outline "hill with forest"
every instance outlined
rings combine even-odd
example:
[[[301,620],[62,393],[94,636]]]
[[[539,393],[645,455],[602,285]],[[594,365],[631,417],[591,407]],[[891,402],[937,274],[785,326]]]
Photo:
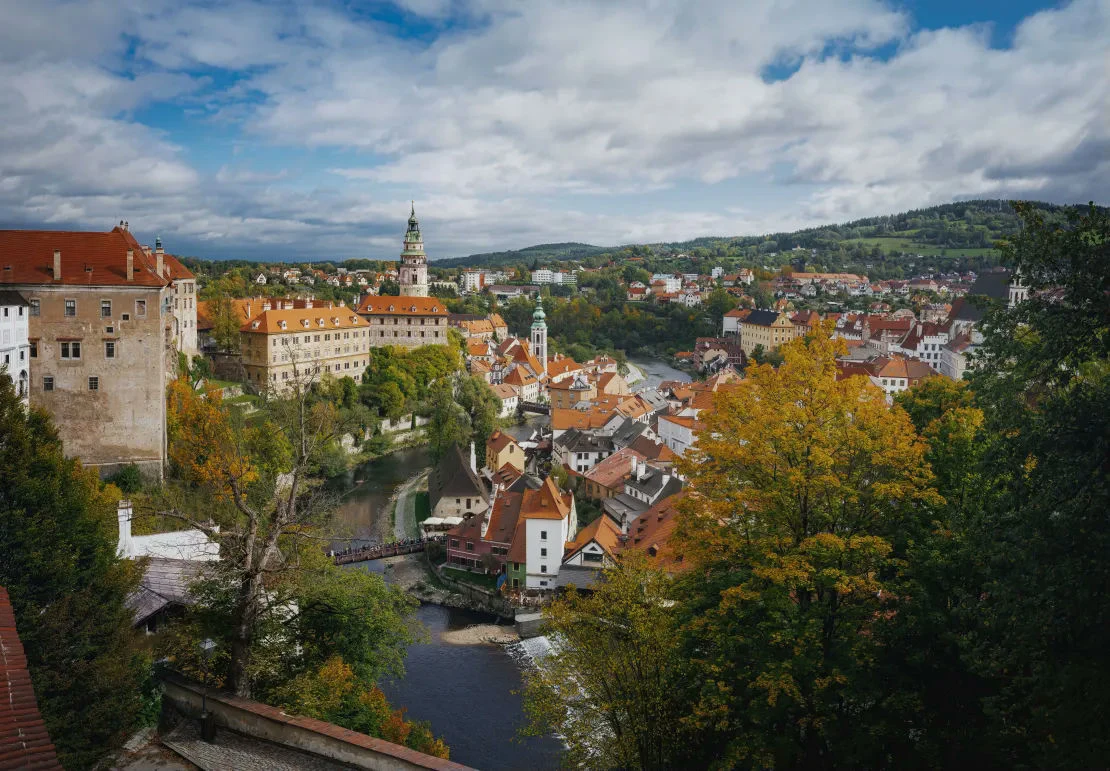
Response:
[[[905,268],[962,269],[994,264],[1000,255],[996,243],[1019,231],[1019,219],[1009,201],[997,199],[963,201],[837,224],[754,236],[707,236],[685,241],[604,248],[576,243],[541,245],[518,250],[479,254],[434,262],[435,267],[524,267],[578,264],[593,267],[638,256],[658,270],[679,269],[708,259],[723,265],[747,265],[771,268],[800,261],[822,270],[868,271],[877,277],[895,277]],[[1063,207],[1034,201],[1033,205],[1051,218]]]

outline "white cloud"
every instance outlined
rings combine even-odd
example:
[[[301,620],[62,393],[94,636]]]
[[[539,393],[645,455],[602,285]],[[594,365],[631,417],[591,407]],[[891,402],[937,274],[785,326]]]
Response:
[[[0,4],[0,216],[12,222],[101,226],[124,217],[219,255],[246,249],[291,253],[392,253],[409,196],[417,197],[440,254],[492,250],[556,239],[614,243],[760,231],[887,212],[969,196],[1023,196],[1070,200],[1110,199],[1110,0],[1082,0],[1036,14],[1018,26],[1009,49],[992,48],[987,27],[914,31],[912,18],[879,0],[704,0],[614,0],[610,2],[475,0],[405,0],[396,5],[440,31],[436,39],[400,40],[395,27],[347,16],[339,3],[249,2],[185,5],[167,0],[18,5]],[[189,165],[187,149],[130,117],[149,103],[175,101],[197,111],[192,130],[236,127],[242,135],[208,174]],[[742,179],[753,200],[721,196],[718,205],[686,205],[686,190],[711,201],[713,186]],[[255,171],[241,149],[263,157],[270,151],[301,156],[281,173]],[[315,187],[300,178],[317,151],[325,154],[312,179],[329,170],[335,187]],[[768,70],[794,73],[779,81],[764,78]],[[774,204],[759,200],[774,187]]]

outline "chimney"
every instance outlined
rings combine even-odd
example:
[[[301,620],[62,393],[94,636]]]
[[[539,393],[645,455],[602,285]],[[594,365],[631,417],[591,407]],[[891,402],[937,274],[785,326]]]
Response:
[[[637,476],[638,468],[638,459],[634,454],[630,458],[631,476],[635,478]]]
[[[126,278],[129,282],[134,280],[134,254],[132,249],[128,249],[126,253]]]
[[[61,254],[60,250],[55,249],[53,256],[53,277],[55,281],[61,280]]]
[[[117,510],[118,528],[118,536],[117,555],[121,557],[128,558],[133,557],[133,544],[131,534],[132,505],[129,500],[123,499],[118,502]]]
[[[476,459],[475,446],[474,442],[470,442],[470,467],[473,473],[477,474]]]

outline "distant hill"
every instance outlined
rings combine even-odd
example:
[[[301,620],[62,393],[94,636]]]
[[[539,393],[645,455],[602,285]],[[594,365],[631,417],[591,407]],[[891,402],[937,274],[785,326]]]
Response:
[[[432,261],[435,267],[496,267],[523,264],[530,266],[534,261],[545,262],[556,260],[579,260],[610,251],[612,248],[600,247],[582,243],[569,242],[563,243],[537,245],[518,250],[475,254],[466,257],[450,258]]]
[[[1018,231],[1019,221],[1008,201],[994,199],[962,201],[890,215],[865,218],[845,223],[753,236],[706,236],[686,241],[604,248],[580,243],[545,244],[518,250],[479,254],[433,262],[436,267],[492,267],[573,260],[586,261],[604,254],[616,260],[633,255],[660,260],[686,253],[697,259],[737,259],[750,261],[796,249],[814,250],[828,258],[822,261],[829,266],[855,265],[867,261],[905,256],[937,258],[956,257],[993,261],[1000,255],[994,243]],[[1063,207],[1054,204],[1033,202],[1050,217],[1058,214]]]

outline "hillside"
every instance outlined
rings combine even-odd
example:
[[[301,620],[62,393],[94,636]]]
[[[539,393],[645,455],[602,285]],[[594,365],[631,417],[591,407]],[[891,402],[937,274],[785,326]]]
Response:
[[[463,266],[490,267],[524,264],[529,266],[535,261],[545,262],[573,260],[580,260],[609,251],[611,249],[580,243],[569,242],[565,243],[537,245],[518,250],[475,254],[464,257],[442,259],[433,261],[436,267],[459,267]]]
[[[669,269],[709,259],[721,263],[775,266],[803,259],[809,264],[828,270],[867,270],[878,276],[899,273],[902,266],[945,268],[972,267],[995,263],[1000,255],[994,244],[1016,232],[1020,222],[1009,203],[1002,200],[970,200],[838,224],[756,236],[702,237],[686,241],[606,248],[574,243],[541,245],[519,250],[481,254],[435,262],[435,267],[474,267],[531,266],[535,261],[547,265],[577,261],[594,266],[634,256],[642,257],[657,269]],[[1053,204],[1035,203],[1050,217],[1062,208]]]

